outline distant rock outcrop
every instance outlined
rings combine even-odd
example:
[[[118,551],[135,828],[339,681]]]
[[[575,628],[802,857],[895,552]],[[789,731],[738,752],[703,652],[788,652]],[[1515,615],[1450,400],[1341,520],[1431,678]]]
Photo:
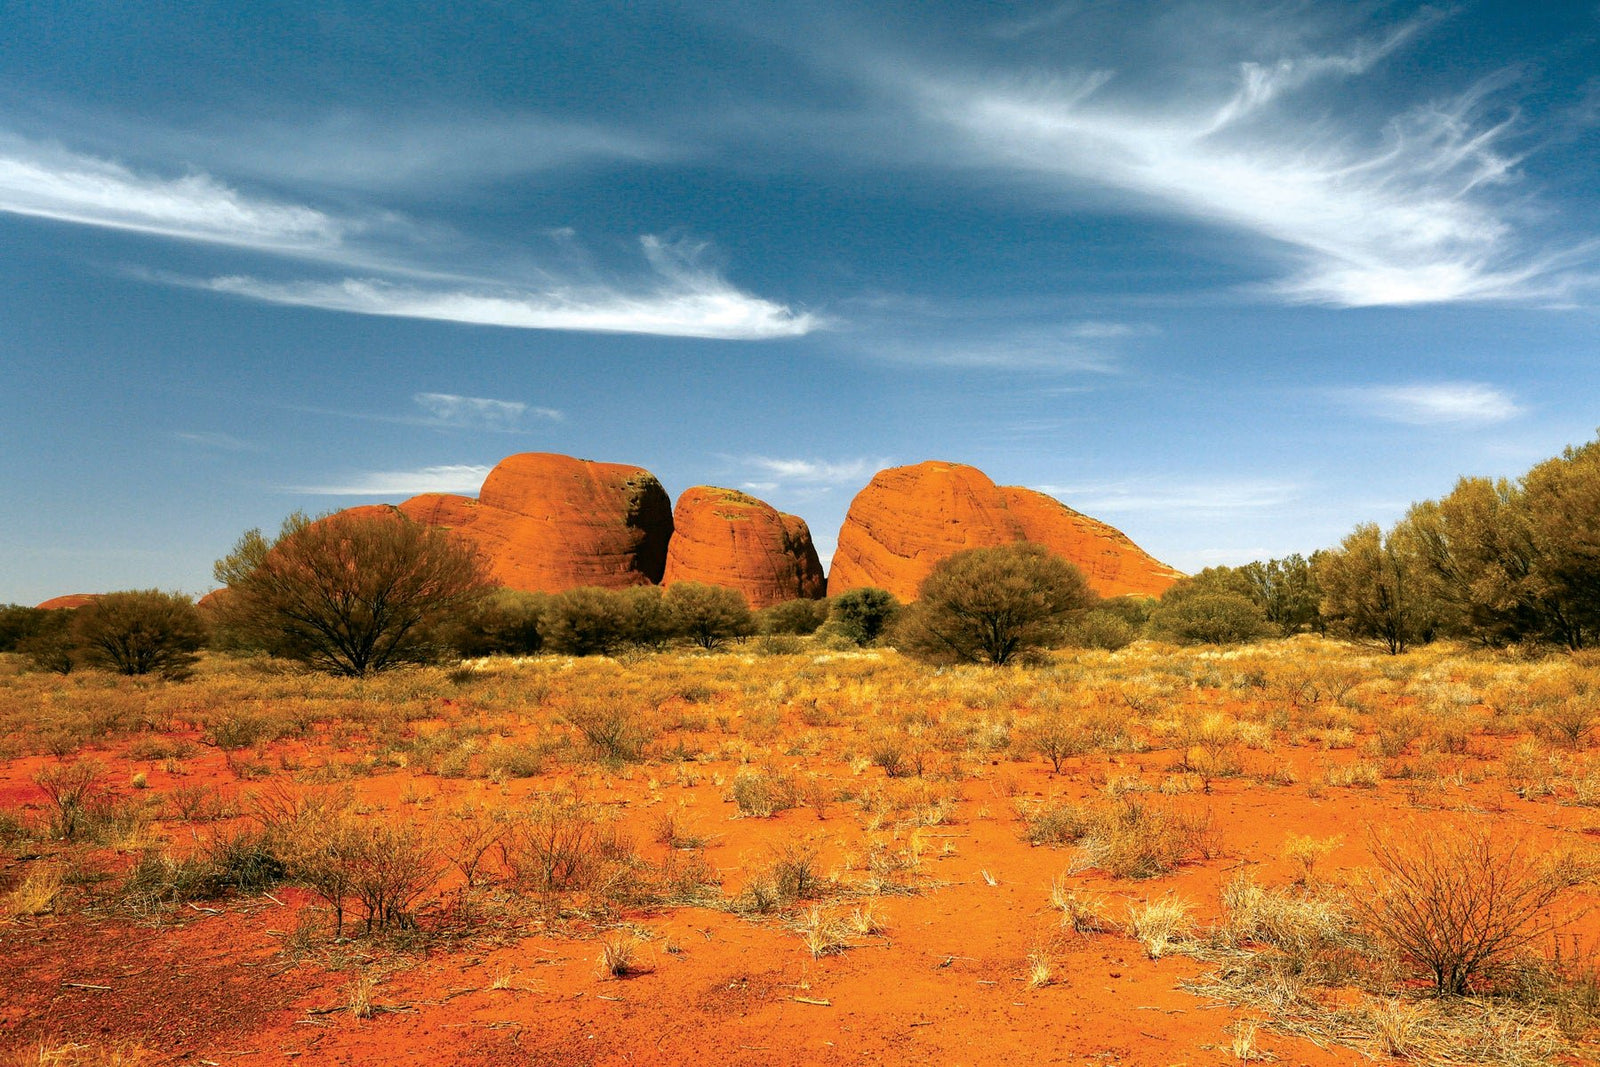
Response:
[[[660,582],[673,529],[671,501],[655,476],[640,467],[583,460],[551,453],[523,453],[503,459],[488,475],[477,499],[446,494],[425,494],[400,503],[399,510],[414,520],[448,528],[477,545],[491,563],[493,579],[510,589],[556,592],[579,586],[625,587]]]
[[[1152,558],[1117,529],[1074,511],[1049,496],[1019,487],[998,487],[977,468],[948,462],[930,461],[879,472],[852,502],[841,530],[828,581],[829,596],[867,585],[886,589],[902,600],[913,599],[922,580],[940,560],[959,551],[1026,540],[1041,544],[1083,569],[1093,589],[1102,595],[1158,595],[1183,575]]]
[[[36,608],[49,610],[60,609],[76,609],[87,605],[99,599],[102,594],[75,593],[56,596],[36,604]]]
[[[673,513],[673,528],[662,585],[683,581],[703,582],[738,589],[756,609],[787,600],[822,597],[825,587],[824,573],[805,520],[780,512],[764,502],[736,490],[700,486],[684,491]]]

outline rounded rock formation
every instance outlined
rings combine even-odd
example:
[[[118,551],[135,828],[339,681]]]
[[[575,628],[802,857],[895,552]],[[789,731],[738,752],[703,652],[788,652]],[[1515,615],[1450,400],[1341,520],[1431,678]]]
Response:
[[[1081,568],[1095,591],[1106,597],[1128,594],[1157,596],[1182,574],[1152,558],[1117,529],[1078,513],[1046,495],[1018,487],[999,488],[977,468],[943,461],[928,462],[880,471],[852,501],[840,533],[828,582],[829,596],[860,587],[881,587],[902,600],[914,599],[921,582],[939,561],[961,550],[1027,541],[1039,543]]]
[[[523,453],[505,458],[489,473],[477,499],[447,494],[424,494],[399,504],[399,510],[414,520],[448,528],[477,546],[490,562],[493,579],[510,589],[555,592],[581,586],[623,587],[660,582],[673,529],[671,501],[655,476],[636,466],[583,460],[551,453]]]
[[[781,513],[766,503],[736,490],[699,486],[682,493],[673,514],[673,528],[662,585],[688,580],[738,589],[755,609],[788,600],[821,598],[826,587],[823,571],[806,522],[798,517]]]
[[[36,605],[36,609],[55,610],[65,610],[76,609],[87,605],[99,599],[103,594],[74,593],[56,596],[43,601]]]
[[[999,491],[1021,527],[1026,540],[1043,545],[1082,569],[1092,589],[1103,597],[1130,595],[1157,597],[1181,577],[1183,573],[1153,558],[1117,528],[1078,512],[1048,495],[1022,487],[1000,487]]]

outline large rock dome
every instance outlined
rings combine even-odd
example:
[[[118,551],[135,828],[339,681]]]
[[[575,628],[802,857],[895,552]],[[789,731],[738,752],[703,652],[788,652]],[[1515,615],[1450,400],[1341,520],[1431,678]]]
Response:
[[[824,574],[805,520],[776,511],[771,505],[737,490],[699,486],[684,491],[673,514],[673,533],[668,549],[663,585],[685,580],[737,588],[756,609],[787,600],[822,597],[825,586]]]
[[[1103,596],[1158,595],[1183,575],[1148,555],[1117,529],[1076,512],[1047,495],[1019,487],[997,487],[981,470],[963,464],[931,461],[880,471],[852,501],[840,533],[828,584],[829,596],[864,586],[881,587],[903,600],[914,599],[921,582],[939,561],[961,550],[1027,541],[1040,544],[1083,569],[1092,588]]]

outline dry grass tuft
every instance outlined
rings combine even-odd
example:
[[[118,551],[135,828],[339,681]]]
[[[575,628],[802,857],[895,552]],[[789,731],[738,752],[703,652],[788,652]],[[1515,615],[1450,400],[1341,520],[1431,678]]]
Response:
[[[1177,943],[1189,940],[1193,934],[1193,926],[1189,916],[1194,905],[1172,893],[1157,899],[1129,905],[1126,929],[1144,948],[1150,959],[1158,959]]]
[[[619,932],[608,935],[602,942],[601,952],[597,960],[600,977],[604,979],[619,979],[643,972],[638,956],[643,943],[638,936],[630,932]]]
[[[57,865],[39,865],[31,868],[24,877],[5,898],[0,913],[8,917],[27,917],[45,914],[51,911],[63,888],[63,870]]]

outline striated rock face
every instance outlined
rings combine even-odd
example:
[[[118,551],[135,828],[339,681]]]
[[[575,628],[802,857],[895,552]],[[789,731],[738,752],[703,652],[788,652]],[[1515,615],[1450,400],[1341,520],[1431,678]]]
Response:
[[[825,577],[807,525],[798,517],[781,513],[766,503],[736,490],[695,486],[681,494],[673,514],[673,529],[662,584],[669,585],[677,581],[696,581],[739,589],[755,609],[797,598],[820,598],[825,590]]]
[[[1024,532],[1025,539],[1045,546],[1081,568],[1093,589],[1105,598],[1126,595],[1158,596],[1183,576],[1181,572],[1153,558],[1116,527],[1077,512],[1049,495],[1021,487],[1001,487],[999,491]]]
[[[56,596],[39,603],[35,608],[48,610],[65,609],[74,609],[82,607],[100,598],[101,594],[76,593]]]
[[[525,453],[507,457],[490,472],[477,499],[447,494],[425,494],[403,502],[398,509],[414,520],[448,528],[477,545],[490,561],[494,580],[512,589],[555,592],[586,585],[617,588],[661,581],[673,525],[671,502],[658,480],[647,471],[630,465],[594,462],[551,453]]]
[[[862,586],[883,588],[903,600],[914,599],[919,583],[939,560],[964,549],[995,546],[1021,539],[1021,529],[1011,518],[992,481],[974,467],[938,461],[882,470],[854,497],[841,530],[829,577],[829,596]]]
[[[1017,487],[1000,488],[975,467],[939,461],[880,471],[853,500],[841,531],[828,582],[829,596],[867,585],[886,589],[902,600],[913,599],[922,580],[938,561],[958,551],[1028,540],[1041,544],[1082,568],[1095,591],[1106,597],[1127,594],[1158,595],[1182,575],[1151,557],[1115,528],[1080,514],[1041,493]]]

